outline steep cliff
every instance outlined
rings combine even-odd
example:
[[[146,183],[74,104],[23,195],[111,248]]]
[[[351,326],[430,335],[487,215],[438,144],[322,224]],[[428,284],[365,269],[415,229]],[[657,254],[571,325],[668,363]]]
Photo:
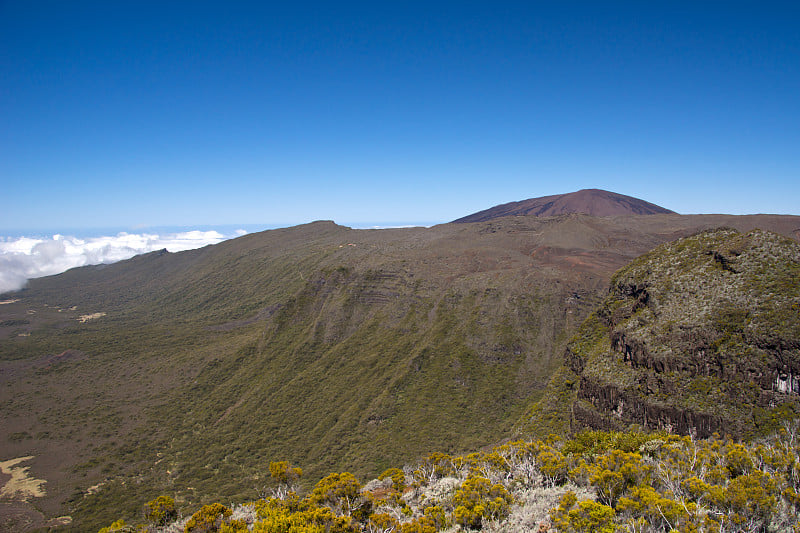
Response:
[[[716,433],[743,436],[760,434],[774,429],[785,419],[797,415],[800,397],[800,244],[772,233],[758,230],[743,234],[729,228],[704,232],[660,246],[613,275],[608,295],[596,311],[584,322],[565,351],[567,367],[575,374],[572,384],[554,384],[573,396],[569,417],[573,427],[619,428],[635,424],[651,427],[669,427],[682,433],[696,432],[700,437]]]

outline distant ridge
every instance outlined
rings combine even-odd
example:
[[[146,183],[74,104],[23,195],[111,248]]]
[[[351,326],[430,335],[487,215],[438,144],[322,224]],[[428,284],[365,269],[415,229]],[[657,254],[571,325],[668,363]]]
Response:
[[[584,189],[576,192],[547,196],[502,204],[458,219],[452,222],[458,223],[481,222],[505,216],[511,216],[530,215],[542,217],[574,213],[582,213],[594,216],[669,214],[674,212],[654,204],[632,197],[598,189]]]

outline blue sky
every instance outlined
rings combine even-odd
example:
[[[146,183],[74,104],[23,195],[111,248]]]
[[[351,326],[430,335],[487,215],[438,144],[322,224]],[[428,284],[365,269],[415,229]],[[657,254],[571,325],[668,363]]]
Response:
[[[800,15],[786,2],[152,2],[0,1],[0,233],[21,229],[236,224],[293,224],[328,218],[344,224],[447,221],[504,202],[595,187],[638,197],[680,212],[800,213]]]

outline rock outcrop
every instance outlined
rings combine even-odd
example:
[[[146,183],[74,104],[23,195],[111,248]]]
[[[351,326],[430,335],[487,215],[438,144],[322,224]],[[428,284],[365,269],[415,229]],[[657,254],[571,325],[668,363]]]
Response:
[[[666,427],[682,433],[751,435],[774,429],[785,418],[797,416],[800,404],[800,245],[778,235],[758,230],[742,234],[728,228],[705,232],[658,247],[615,274],[608,296],[582,326],[566,351],[567,366],[580,377],[577,398],[572,409],[573,424],[602,428],[621,428],[633,423],[649,427]]]

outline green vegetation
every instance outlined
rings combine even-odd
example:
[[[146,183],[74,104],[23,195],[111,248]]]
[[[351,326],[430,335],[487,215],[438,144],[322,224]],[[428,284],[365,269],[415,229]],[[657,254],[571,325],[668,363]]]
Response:
[[[175,521],[169,530],[237,532],[358,532],[395,531],[403,533],[454,530],[525,531],[553,527],[560,532],[671,531],[692,532],[799,531],[800,511],[800,425],[796,423],[767,438],[749,444],[715,437],[704,440],[664,433],[585,431],[570,439],[516,441],[485,451],[458,457],[436,452],[413,466],[391,469],[363,487],[349,472],[328,474],[303,498],[293,491],[280,498],[271,497],[234,505],[232,510],[217,503],[200,508],[188,521]],[[125,524],[117,521],[110,528]]]
[[[24,317],[31,323],[7,328],[10,336],[0,341],[0,405],[7,436],[2,446],[30,445],[31,454],[47,457],[46,468],[62,464],[69,480],[48,488],[49,506],[61,505],[79,529],[98,529],[116,515],[139,516],[142,503],[168,492],[181,510],[215,501],[227,503],[271,495],[280,487],[265,469],[271,457],[284,457],[303,468],[305,476],[285,483],[284,491],[309,489],[328,472],[346,470],[365,478],[440,448],[452,453],[477,448],[507,433],[529,404],[541,395],[567,339],[571,321],[587,315],[594,284],[557,285],[558,270],[532,275],[531,259],[523,252],[526,233],[500,233],[462,254],[464,227],[377,232],[351,230],[328,222],[267,232],[180,254],[151,254],[108,266],[71,271],[61,276],[34,280],[18,301],[1,309]],[[566,298],[576,291],[587,295],[568,318],[558,312]],[[81,324],[81,315],[101,312],[104,316]],[[79,355],[66,359],[56,356],[68,351]],[[15,336],[22,326],[30,336]]]
[[[643,251],[690,226],[634,233],[611,220],[574,216],[561,219],[492,221],[491,225],[464,225],[382,232],[358,231],[323,222],[250,236],[182,254],[150,254],[114,265],[74,270],[57,277],[35,280],[0,311],[0,411],[5,432],[0,445],[8,458],[35,454],[30,471],[49,482],[41,507],[73,516],[76,531],[96,530],[118,517],[151,529],[166,521],[198,514],[194,527],[234,531],[260,523],[262,530],[361,530],[429,531],[504,523],[531,529],[530,515],[555,523],[548,511],[558,509],[565,528],[600,528],[652,517],[661,508],[670,523],[709,524],[720,519],[767,523],[740,498],[765,486],[772,497],[757,499],[773,520],[798,499],[797,490],[739,449],[726,464],[727,478],[690,475],[682,493],[661,483],[656,463],[678,433],[710,438],[716,432],[758,440],[798,417],[798,326],[800,264],[797,244],[766,232],[707,231],[659,248],[614,275],[610,292],[601,297],[612,271]],[[469,453],[510,435],[537,439]],[[378,486],[366,489],[356,482],[382,473]],[[604,430],[595,434],[579,433],[585,426]],[[224,502],[232,514],[208,506]],[[407,470],[396,467],[426,457]],[[755,473],[747,458],[771,480]],[[561,499],[571,489],[577,500]]]
[[[509,505],[513,502],[513,498],[502,484],[498,483],[493,484],[489,479],[476,475],[470,475],[463,482],[455,494],[453,501],[454,506],[453,517],[454,522],[465,528],[480,529],[483,522],[502,519],[509,513]]]
[[[800,323],[797,312],[800,301],[800,247],[796,242],[758,229],[744,235],[728,228],[700,233],[659,247],[632,262],[613,276],[609,295],[579,329],[568,348],[567,365],[582,383],[573,400],[572,422],[603,428],[623,428],[631,424],[654,427],[671,427],[680,432],[708,436],[717,431],[743,437],[753,437],[773,432],[800,413],[800,357]],[[550,389],[564,396],[563,386],[552,384]],[[528,426],[537,421],[533,413]]]
[[[568,491],[562,498],[558,508],[551,513],[554,524],[558,531],[569,533],[613,533],[617,529],[614,523],[615,511],[612,507],[590,500],[583,500],[577,503],[577,498],[574,492]]]
[[[144,505],[144,515],[146,520],[156,526],[162,526],[169,522],[173,521],[177,516],[174,499],[168,496],[162,495]]]
[[[200,510],[193,514],[186,524],[184,529],[185,533],[211,533],[219,531],[225,519],[230,517],[232,513],[230,509],[218,503],[203,506]]]

